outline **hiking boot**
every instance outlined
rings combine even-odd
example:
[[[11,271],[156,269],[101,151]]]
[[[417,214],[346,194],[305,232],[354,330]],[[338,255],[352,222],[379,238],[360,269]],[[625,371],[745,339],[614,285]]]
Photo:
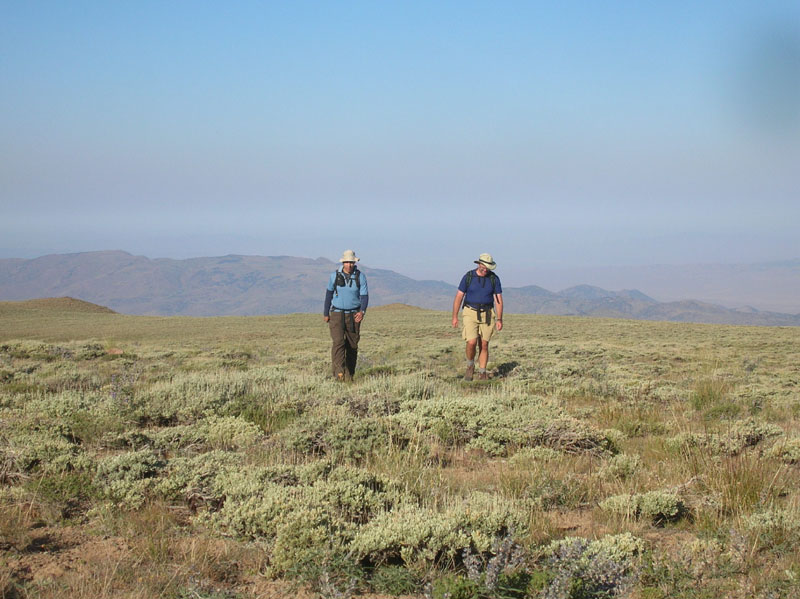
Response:
[[[475,368],[474,364],[471,364],[467,366],[466,370],[463,381],[471,381],[473,380],[474,368]]]
[[[337,372],[336,379],[339,381],[343,381],[344,379],[344,373],[340,372],[338,374]]]
[[[481,380],[488,380],[489,376],[488,377],[488,372],[484,371],[485,372],[480,372],[478,375],[478,379]]]

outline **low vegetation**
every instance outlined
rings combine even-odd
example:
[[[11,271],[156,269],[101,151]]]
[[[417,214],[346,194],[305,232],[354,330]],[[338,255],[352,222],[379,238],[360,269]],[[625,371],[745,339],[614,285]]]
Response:
[[[191,319],[133,317],[65,305],[0,304],[0,598],[150,597],[224,599],[267,597],[595,598],[608,597],[797,597],[800,578],[800,395],[800,330],[509,315],[503,332],[493,342],[489,382],[463,383],[463,344],[446,314],[397,306],[370,310],[363,329],[359,367],[353,384],[339,384],[328,377],[329,337],[321,316],[302,314],[273,317]]]

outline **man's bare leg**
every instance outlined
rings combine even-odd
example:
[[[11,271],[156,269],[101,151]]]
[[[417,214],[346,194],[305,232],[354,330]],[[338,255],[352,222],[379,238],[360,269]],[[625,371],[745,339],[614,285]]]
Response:
[[[480,348],[480,353],[478,359],[478,367],[479,379],[488,379],[488,375],[486,372],[486,367],[488,363],[489,351],[489,341],[481,339]]]
[[[466,372],[464,378],[465,381],[471,381],[473,377],[475,363],[474,365],[479,338],[475,338],[467,341],[465,350],[466,354],[467,364]]]

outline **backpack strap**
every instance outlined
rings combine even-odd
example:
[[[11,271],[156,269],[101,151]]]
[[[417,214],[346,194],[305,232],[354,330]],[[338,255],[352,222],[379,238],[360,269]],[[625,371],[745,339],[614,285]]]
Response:
[[[334,295],[338,298],[338,287],[347,285],[347,283],[344,274],[339,270],[337,270],[334,288]],[[350,280],[355,279],[356,286],[360,291],[360,271],[356,268],[353,273]]]
[[[466,274],[466,287],[468,290],[472,281],[474,274],[474,270],[469,270]],[[492,293],[494,294],[496,287],[496,283],[497,277],[493,272],[489,272],[489,276],[492,287]]]
[[[474,269],[470,269],[466,274],[466,279],[465,284],[466,290],[469,290],[470,285],[473,279],[474,273]],[[492,294],[494,295],[496,289],[496,285],[497,277],[493,272],[489,272],[489,276],[492,288]],[[462,300],[462,309],[466,301],[466,291]]]

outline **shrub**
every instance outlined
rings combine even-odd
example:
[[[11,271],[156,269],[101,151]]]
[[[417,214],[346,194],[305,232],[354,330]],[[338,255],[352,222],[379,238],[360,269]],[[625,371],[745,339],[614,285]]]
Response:
[[[22,433],[15,437],[10,448],[14,463],[24,472],[36,472],[58,473],[80,470],[93,471],[94,464],[90,457],[82,450],[80,446],[57,434],[47,431],[37,431],[30,433]]]
[[[202,506],[206,506],[210,509],[214,510],[219,508],[225,498],[224,491],[216,485],[217,478],[223,478],[225,473],[241,467],[241,458],[238,454],[221,451],[212,451],[189,458],[180,457],[171,459],[162,473],[163,475],[157,482],[154,489],[157,494],[167,499],[172,500],[180,499],[186,501],[191,509],[196,510]]]
[[[231,468],[200,482],[205,488],[203,502],[213,501],[217,511],[202,513],[199,519],[231,533],[247,538],[264,541],[272,547],[272,567],[277,575],[286,570],[294,559],[307,559],[313,561],[313,547],[323,540],[335,547],[345,547],[350,543],[360,525],[391,508],[401,498],[391,483],[364,470],[352,467],[333,467],[329,461],[319,461],[308,465],[297,467],[280,466],[245,470]]]
[[[293,423],[279,433],[278,437],[287,448],[304,454],[337,456],[352,460],[361,460],[376,450],[388,446],[389,438],[382,419],[370,417],[355,419],[345,414],[314,416]]]
[[[770,454],[771,456],[779,459],[786,464],[796,464],[800,463],[800,438],[791,438],[775,444],[771,449]]]
[[[616,452],[617,448],[613,440],[609,438],[605,433],[598,430],[581,421],[571,418],[561,418],[556,420],[533,423],[534,431],[532,437],[535,443],[562,451],[572,453],[588,452],[593,453]]]
[[[785,509],[778,508],[755,513],[744,519],[743,523],[745,530],[756,537],[762,547],[775,549],[781,547],[796,547],[800,539],[800,515]]]
[[[270,575],[279,576],[292,570],[301,577],[318,584],[323,583],[326,574],[330,583],[330,576],[334,575],[332,565],[340,571],[336,575],[341,575],[342,566],[346,563],[354,564],[353,560],[347,558],[344,543],[348,535],[324,508],[314,506],[295,509],[279,516],[275,530],[275,538],[270,551]]]
[[[129,452],[107,458],[101,461],[98,466],[94,482],[108,498],[130,509],[141,507],[153,488],[156,482],[155,478],[165,466],[165,461],[157,454],[148,448],[138,451]]]
[[[205,429],[208,442],[214,449],[241,449],[257,444],[263,437],[261,430],[257,425],[237,417],[219,417],[212,415],[204,422],[199,425]]]
[[[25,486],[38,500],[52,504],[60,511],[62,517],[70,517],[80,510],[82,502],[95,497],[96,489],[92,479],[92,474],[84,471],[77,471],[64,473],[54,473],[43,475],[35,479],[31,479]]]
[[[509,460],[510,464],[516,467],[526,467],[535,462],[546,462],[556,460],[562,457],[562,453],[548,447],[534,447],[532,448],[523,448],[517,451]]]
[[[466,446],[479,449],[493,456],[506,455],[512,448],[542,446],[569,453],[602,453],[616,450],[615,443],[602,432],[579,420],[566,416],[557,409],[544,406],[541,402],[523,398],[518,405],[511,401],[502,400],[477,402],[472,399],[460,398],[444,398],[404,404],[402,411],[390,417],[391,421],[408,430],[428,431],[450,446]]]
[[[708,434],[683,433],[672,438],[667,441],[667,446],[675,450],[682,450],[690,448],[697,448],[706,449],[717,455],[737,455],[747,448],[755,446],[765,439],[783,434],[783,430],[779,426],[754,420],[748,420],[732,424],[729,430],[721,434],[714,433]]]
[[[610,536],[591,542],[583,538],[571,537],[553,543],[545,550],[548,556],[547,563],[552,576],[543,593],[543,597],[550,599],[586,599],[594,597],[611,597],[625,594],[635,583],[639,573],[639,566],[637,560],[644,548],[643,542],[628,533]]]
[[[606,478],[626,479],[632,477],[640,467],[641,461],[639,456],[633,456],[624,454],[620,454],[613,457],[602,466],[599,472],[600,476]]]
[[[654,523],[661,524],[679,519],[686,512],[686,508],[682,501],[673,493],[661,491],[654,491],[642,494],[624,494],[610,497],[600,503],[601,509],[629,518],[644,518],[652,520]]]
[[[469,548],[465,548],[463,552],[463,561],[467,571],[468,578],[480,588],[482,595],[490,595],[500,597],[524,597],[530,578],[524,566],[524,557],[522,547],[515,543],[511,534],[507,533],[504,537],[495,539],[490,552],[491,557],[473,554]]]
[[[545,470],[537,473],[528,490],[527,495],[534,505],[542,509],[551,509],[561,507],[574,508],[586,499],[587,491],[585,478],[571,472],[563,477],[556,477]]]
[[[379,565],[393,562],[398,559],[414,571],[425,570],[443,561],[450,562],[456,561],[464,548],[469,547],[480,553],[489,552],[495,539],[503,536],[510,530],[525,531],[525,514],[517,510],[509,504],[481,493],[475,493],[468,501],[440,512],[408,504],[401,505],[391,511],[379,514],[358,529],[350,549],[361,559]]]

